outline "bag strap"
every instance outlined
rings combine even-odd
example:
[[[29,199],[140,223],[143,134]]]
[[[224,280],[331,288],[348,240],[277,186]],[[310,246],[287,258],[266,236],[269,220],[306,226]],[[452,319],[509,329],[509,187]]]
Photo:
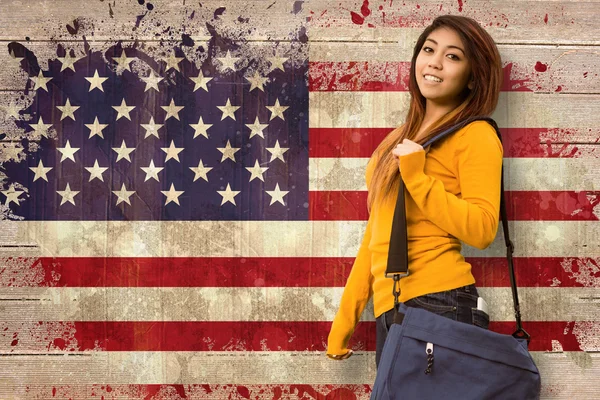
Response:
[[[405,198],[405,185],[400,174],[398,196],[393,219],[388,256],[388,261],[385,276],[392,277],[394,281],[393,290],[395,310],[398,309],[400,291],[398,282],[401,278],[409,275],[408,244]],[[514,337],[530,340],[530,336],[522,327],[521,316],[516,283],[513,258],[514,246],[510,238],[504,191],[504,175],[502,166],[500,212],[507,251],[507,257],[516,323],[516,330],[513,334]],[[441,132],[423,144],[424,148],[452,134],[472,122],[482,120],[488,122],[495,130],[501,142],[501,134],[496,123],[492,118],[479,116],[475,116],[467,119]],[[396,320],[403,318],[397,315]]]

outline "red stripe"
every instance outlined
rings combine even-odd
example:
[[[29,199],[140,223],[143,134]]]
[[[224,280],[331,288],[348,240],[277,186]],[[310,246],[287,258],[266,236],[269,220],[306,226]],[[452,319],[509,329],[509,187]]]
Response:
[[[29,326],[20,325],[17,337],[19,341],[4,351],[20,353],[30,352],[63,351],[67,352],[93,350],[102,351],[302,351],[325,351],[331,322],[144,322],[128,322],[100,321],[98,322],[50,322],[30,323]],[[584,322],[577,326],[575,322],[523,322],[524,328],[532,337],[529,349],[533,351],[553,351],[552,340],[558,341],[564,351],[582,351],[579,338],[585,343],[587,336],[599,327],[598,323]],[[363,322],[358,324],[350,344],[352,348],[358,351],[375,351],[375,322]],[[499,333],[511,334],[515,329],[515,322],[491,322],[490,329]]]
[[[587,145],[569,144],[572,137],[579,136],[583,137],[585,132],[576,132],[576,130],[563,130],[552,128],[501,128],[505,158],[582,158],[586,157],[595,158],[599,157],[597,146]],[[309,128],[309,158],[354,158],[358,157],[369,158],[379,144],[393,128]],[[551,137],[555,140],[549,141],[547,137]]]
[[[309,91],[374,91],[378,92],[403,91],[409,91],[409,80],[410,62],[388,61],[347,61],[343,62],[309,62]],[[503,68],[504,75],[502,91],[532,91],[527,80],[514,80],[512,71],[513,65],[512,62]]]
[[[23,396],[33,399],[118,399],[143,400],[189,399],[252,399],[295,400],[307,399],[322,400],[351,400],[368,399],[371,392],[371,386],[366,384],[325,384],[319,385],[295,384],[230,384],[226,385],[208,384],[173,384],[169,385],[151,384],[115,384],[71,385],[33,385],[27,384]],[[22,384],[18,388],[26,386]]]
[[[0,287],[215,287],[343,287],[351,270],[354,259],[333,257],[295,258],[79,258],[4,259],[0,268]],[[590,258],[514,258],[519,287],[592,287],[600,277],[598,260]],[[510,283],[506,271],[506,258],[467,258],[472,265],[477,284],[483,287],[509,287]]]
[[[593,211],[600,203],[600,192],[550,191],[510,191],[505,193],[508,206],[507,211],[509,220],[520,221],[598,221],[598,215]],[[309,196],[309,219],[316,221],[342,221],[346,220],[359,221],[364,221],[368,220],[367,203],[367,191],[310,191]]]

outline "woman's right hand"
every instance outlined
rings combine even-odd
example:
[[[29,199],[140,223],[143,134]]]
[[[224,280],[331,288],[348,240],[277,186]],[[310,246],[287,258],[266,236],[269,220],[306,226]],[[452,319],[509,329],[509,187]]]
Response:
[[[344,360],[350,357],[353,353],[353,351],[351,350],[347,350],[349,351],[342,355],[328,354],[326,354],[328,358],[339,361],[342,360]]]

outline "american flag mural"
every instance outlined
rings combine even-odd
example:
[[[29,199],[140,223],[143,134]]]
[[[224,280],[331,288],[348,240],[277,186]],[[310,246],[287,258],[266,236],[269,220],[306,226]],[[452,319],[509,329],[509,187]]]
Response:
[[[328,331],[368,220],[364,168],[375,147],[388,132],[402,122],[407,109],[410,56],[418,34],[439,14],[458,13],[477,19],[496,39],[504,61],[505,83],[495,115],[504,137],[506,193],[524,327],[532,336],[530,349],[541,371],[544,399],[589,399],[597,397],[599,369],[600,184],[598,164],[599,114],[598,8],[596,3],[411,1],[287,2],[265,1],[90,1],[38,1],[1,3],[0,122],[0,399],[368,399],[375,376],[375,330],[372,308],[366,310],[350,344],[356,355],[341,363],[324,357]],[[464,248],[481,292],[490,305],[491,330],[510,334],[515,327],[501,228],[496,241],[486,251]]]

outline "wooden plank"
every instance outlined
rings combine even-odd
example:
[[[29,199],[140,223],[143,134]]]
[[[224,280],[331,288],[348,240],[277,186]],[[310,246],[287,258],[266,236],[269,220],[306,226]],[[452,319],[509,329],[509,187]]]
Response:
[[[50,68],[55,76],[62,70],[62,62],[57,59],[68,54],[79,59],[73,67],[77,70],[87,68],[86,55],[90,52],[101,52],[104,60],[111,70],[121,74],[123,69],[117,68],[117,64],[113,59],[120,56],[123,48],[127,57],[134,59],[130,63],[130,71],[140,76],[147,77],[151,68],[160,76],[165,76],[166,63],[162,60],[176,50],[177,57],[183,57],[182,63],[190,62],[196,69],[210,65],[218,69],[222,63],[215,58],[225,56],[226,51],[212,44],[209,51],[207,40],[197,40],[193,46],[164,45],[153,41],[133,41],[129,40],[84,42],[79,40],[64,42],[53,41],[39,42],[12,42],[9,46],[9,51],[0,53],[0,91],[23,90],[28,86],[32,88],[32,82],[28,82],[30,76],[36,76],[40,68],[48,77]],[[308,56],[308,46],[270,41],[256,41],[237,46],[230,51],[232,57],[240,58],[236,65],[240,69],[247,68],[247,76],[252,76],[257,69],[262,75],[267,75],[270,70],[269,56],[287,57],[286,66],[304,62]],[[182,68],[181,73],[185,76],[197,76],[196,71],[192,72],[181,64]],[[259,61],[249,68],[249,63]],[[64,73],[73,73],[68,68]],[[93,75],[93,69],[88,75]]]
[[[446,13],[463,15],[475,18],[501,43],[566,44],[599,44],[600,28],[597,23],[599,8],[597,2],[522,1],[508,3],[501,0],[457,2],[453,0],[445,0],[433,3],[416,1],[392,1],[369,6],[370,13],[362,25],[353,22],[351,12],[361,14],[362,0],[346,1],[343,5],[324,0],[285,2],[264,1],[240,2],[235,0],[198,2],[186,1],[171,2],[153,1],[154,9],[150,11],[136,2],[86,2],[33,0],[24,5],[21,1],[4,4],[0,19],[0,40],[22,40],[28,37],[32,40],[70,40],[84,36],[98,40],[132,39],[166,40],[181,41],[181,32],[196,37],[208,37],[205,21],[213,24],[222,35],[237,40],[287,40],[299,34],[302,25],[308,25],[309,38],[316,41],[412,41],[435,16]],[[74,20],[78,21],[76,29]]]
[[[6,383],[3,387],[32,384],[105,384],[138,384],[177,383],[230,384],[241,380],[247,384],[373,384],[375,372],[374,352],[358,352],[345,362],[335,362],[329,359],[321,352],[160,352],[90,352],[82,355],[64,356],[14,356],[0,358],[0,367],[5,373],[3,378]],[[600,372],[599,354],[590,353],[562,353],[558,354],[532,353],[541,373],[549,387],[545,390],[543,398],[592,399],[600,388],[600,381],[596,378]]]
[[[595,191],[600,190],[600,177],[598,159],[594,158],[509,158],[504,160],[505,191]],[[309,190],[314,191],[322,190],[329,191],[366,191],[365,172],[369,158],[314,158],[310,160],[309,175]]]
[[[599,73],[594,66],[598,64],[600,52],[597,48],[589,46],[560,46],[520,45],[507,44],[498,46],[505,70],[505,81],[510,82],[504,90],[527,90],[538,93],[560,92],[565,93],[600,93],[600,84]],[[376,82],[387,85],[402,81],[409,72],[414,42],[389,43],[385,42],[375,43],[356,42],[350,43],[319,42],[311,44],[309,53],[311,80],[319,79],[327,82],[338,90],[353,90],[346,87],[360,87],[362,82],[369,82],[372,88]]]
[[[562,93],[600,93],[600,81],[593,67],[597,62],[600,52],[592,46],[572,46],[560,47],[556,46],[514,45],[501,45],[499,49],[505,66],[511,78],[519,88],[526,88],[534,92],[554,92],[558,90]],[[349,79],[359,72],[343,62],[366,62],[365,66],[360,68],[361,76],[356,79],[374,82],[385,82],[399,79],[397,75],[403,70],[408,71],[413,43],[396,44],[390,43],[343,43],[319,42],[311,44],[309,55],[305,47],[296,47],[292,53],[290,47],[267,41],[262,42],[256,41],[232,54],[236,56],[259,58],[267,58],[276,52],[288,54],[297,60],[307,58],[313,63],[329,62],[342,63],[326,71],[315,67],[311,72],[311,77],[336,75],[338,80]],[[53,65],[60,66],[57,53],[59,46],[79,57],[85,56],[85,43],[81,41],[71,41],[60,44],[53,42],[22,42],[18,45],[12,45],[11,49],[17,49],[18,55],[23,55],[27,51],[33,54],[44,72],[49,69],[49,62]],[[34,74],[31,63],[26,60],[19,62],[7,52],[0,52],[0,90],[23,90],[27,84],[28,77]],[[161,59],[164,49],[153,42],[136,42],[125,40],[120,43],[128,54],[143,54],[156,60]],[[199,67],[209,57],[206,52],[197,53],[196,48],[202,46],[207,49],[207,41],[196,41],[196,47],[181,47],[186,58]],[[105,51],[118,43],[114,41],[101,42],[96,41],[88,43],[92,51]],[[144,75],[150,66],[139,58],[131,63],[132,71]],[[80,62],[80,68],[85,67],[85,62]],[[114,64],[110,59],[106,62]]]
[[[600,106],[599,96],[574,94],[536,94],[525,92],[502,92],[496,109],[492,116],[500,127],[517,128],[594,128],[600,125],[600,115],[597,111]],[[386,128],[398,126],[403,120],[409,104],[410,96],[408,92],[311,92],[309,105],[310,115],[309,124],[311,128]]]
[[[206,23],[211,25],[221,36],[238,41],[259,40],[279,40],[286,41],[299,34],[301,26],[305,22],[307,15],[303,2],[286,2],[262,1],[241,2],[236,0],[202,1],[182,0],[176,1],[150,0],[145,2],[153,4],[153,10],[148,10],[147,5],[141,5],[136,1],[100,1],[82,2],[70,0],[29,0],[25,3],[21,1],[3,2],[0,17],[0,40],[8,41],[25,39],[46,41],[49,37],[54,41],[80,39],[84,36],[89,39],[103,40],[133,39],[181,42],[183,33],[193,38],[205,38],[211,35]]]
[[[0,221],[0,238],[2,257],[16,256],[63,257],[256,257],[356,257],[366,226],[366,221],[267,221],[263,222],[247,221],[199,221],[195,222],[143,221],[120,222],[114,221]],[[511,235],[515,244],[514,257],[600,257],[600,225],[595,221],[510,221]],[[462,252],[465,257],[504,257],[506,252],[501,226],[494,241],[484,252],[465,245]]]
[[[413,44],[425,26],[429,25],[437,15],[452,14],[474,18],[487,30],[498,43],[541,44],[581,44],[598,45],[599,41],[597,18],[600,10],[596,1],[585,2],[531,1],[513,1],[509,2],[477,0],[462,2],[447,0],[432,2],[424,2],[415,0],[382,2],[377,5],[359,0],[351,0],[344,3],[343,8],[324,1],[311,3],[311,23],[309,34],[311,40],[325,41],[370,42],[388,41],[395,42],[407,41]],[[370,14],[361,22],[363,4],[367,4]]]
[[[0,300],[2,304],[1,322],[52,321],[270,321],[331,321],[335,316],[343,291],[343,287],[329,288],[205,288],[0,288]],[[600,307],[594,298],[597,288],[527,288],[519,289],[522,317],[528,321],[600,321]],[[514,321],[510,288],[499,288],[485,287],[478,290],[490,305],[490,318],[494,321]],[[362,314],[363,321],[373,321],[373,311],[371,307]]]

